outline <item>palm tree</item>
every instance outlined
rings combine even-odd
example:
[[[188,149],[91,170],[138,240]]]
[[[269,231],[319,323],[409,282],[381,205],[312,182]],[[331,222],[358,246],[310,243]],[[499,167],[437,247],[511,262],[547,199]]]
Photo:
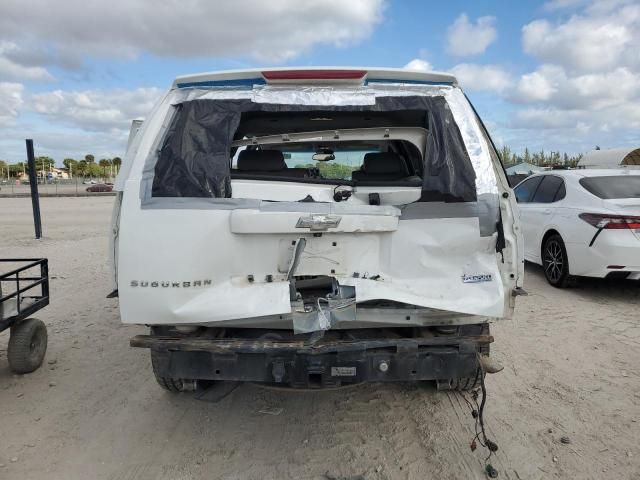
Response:
[[[122,163],[122,161],[120,157],[114,157],[112,160],[113,165],[116,167],[116,175],[119,171],[120,167]]]
[[[103,173],[103,177],[107,178],[106,177],[106,169],[111,166],[111,160],[107,159],[101,159],[98,163],[101,168],[102,166]]]

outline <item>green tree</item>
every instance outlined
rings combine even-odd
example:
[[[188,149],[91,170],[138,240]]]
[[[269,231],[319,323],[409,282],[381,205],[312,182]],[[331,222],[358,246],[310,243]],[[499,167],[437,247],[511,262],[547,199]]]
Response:
[[[106,171],[111,165],[111,160],[109,159],[103,159],[99,160],[98,164],[102,169],[103,177],[106,177]]]
[[[8,178],[9,176],[9,166],[7,162],[3,160],[0,160],[0,179]]]
[[[69,177],[72,178],[74,173],[77,174],[78,172],[77,167],[78,163],[79,162],[71,158],[66,158],[63,160],[63,164],[67,169],[69,173]]]
[[[38,156],[40,157],[36,157],[35,162],[37,171],[40,172],[44,171],[44,172],[48,171],[55,165],[55,161],[51,158],[47,156]]]
[[[525,148],[523,159],[523,161],[527,163],[531,163],[532,161],[531,155],[528,149],[529,148]]]
[[[95,162],[95,156],[91,154],[86,154],[84,158],[84,159],[86,162],[87,163],[91,163]]]
[[[510,148],[506,145],[504,145],[500,151],[499,154],[502,162],[504,166],[510,166],[513,162],[512,158],[513,158],[512,152],[511,152]]]
[[[99,177],[101,174],[101,167],[95,163],[88,163],[87,166],[87,171],[89,176],[92,177]]]
[[[122,159],[119,157],[114,157],[112,160],[112,162],[116,170],[115,171],[116,175],[119,171],[120,167],[122,163]]]
[[[306,164],[300,164],[296,165],[296,168],[318,168],[322,177],[328,179],[350,179],[353,171],[357,169],[357,167],[331,162],[317,162],[314,164],[310,163]]]
[[[81,160],[77,163],[76,167],[78,175],[83,176],[87,175],[88,169],[88,164],[86,160]]]
[[[26,173],[26,165],[24,162],[20,162],[15,164],[9,165],[9,170],[11,178],[12,177],[17,177],[24,173]]]

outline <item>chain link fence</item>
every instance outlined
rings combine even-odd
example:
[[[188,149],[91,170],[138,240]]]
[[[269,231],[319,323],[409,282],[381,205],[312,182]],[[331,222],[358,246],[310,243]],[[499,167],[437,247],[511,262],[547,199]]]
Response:
[[[88,194],[87,188],[97,184],[113,183],[116,177],[75,177],[71,179],[61,179],[57,178],[49,179],[38,179],[38,189],[40,194],[55,195],[83,195]],[[30,194],[30,186],[28,180],[19,180],[15,178],[5,179],[0,179],[0,196],[5,195]]]

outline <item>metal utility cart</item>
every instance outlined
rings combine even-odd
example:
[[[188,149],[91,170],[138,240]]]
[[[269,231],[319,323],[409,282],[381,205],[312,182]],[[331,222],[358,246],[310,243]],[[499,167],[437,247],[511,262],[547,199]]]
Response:
[[[0,259],[0,332],[10,328],[10,336],[8,348],[8,358],[10,369],[16,373],[23,374],[33,372],[42,364],[47,348],[47,332],[45,324],[41,320],[34,318],[29,318],[32,314],[49,304],[49,293],[48,260],[44,259]],[[21,265],[3,274],[3,265]]]

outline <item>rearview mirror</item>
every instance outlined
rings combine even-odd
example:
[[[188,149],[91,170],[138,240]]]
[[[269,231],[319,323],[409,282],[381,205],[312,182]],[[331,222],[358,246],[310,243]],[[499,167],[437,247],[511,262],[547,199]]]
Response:
[[[335,156],[332,150],[328,149],[324,149],[315,153],[312,158],[315,161],[323,162],[328,161],[335,160]]]

